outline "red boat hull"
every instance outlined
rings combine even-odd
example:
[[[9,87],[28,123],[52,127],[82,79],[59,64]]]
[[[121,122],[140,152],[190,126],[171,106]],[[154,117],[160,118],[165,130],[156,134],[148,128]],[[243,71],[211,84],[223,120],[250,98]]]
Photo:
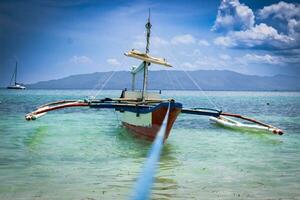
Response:
[[[162,106],[164,107],[160,107],[152,112],[151,115],[152,121],[151,126],[140,126],[131,124],[124,122],[122,122],[123,126],[127,128],[130,132],[139,137],[141,137],[150,140],[154,140],[161,126],[167,111],[168,107]],[[169,117],[167,124],[167,127],[164,141],[165,140],[167,139],[169,135],[173,125],[177,117],[181,111],[181,107],[175,107],[175,106],[170,108]]]

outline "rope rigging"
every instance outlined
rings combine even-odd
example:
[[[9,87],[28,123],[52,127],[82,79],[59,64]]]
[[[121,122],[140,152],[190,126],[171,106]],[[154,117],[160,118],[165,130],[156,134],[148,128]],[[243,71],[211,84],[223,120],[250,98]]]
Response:
[[[99,90],[92,96],[90,95],[92,98],[92,99],[96,99],[98,95],[102,92],[104,88],[112,78],[116,72],[117,71],[113,70],[110,75],[111,76],[108,76],[106,80],[103,82]],[[99,82],[97,85],[99,85],[100,81]]]
[[[205,92],[200,86],[188,72],[183,68],[181,66],[178,61],[178,60],[173,52],[173,49],[171,48],[167,48],[164,46],[163,45],[164,50],[174,59],[178,66],[177,67],[182,70],[185,74],[191,81],[194,85],[202,94],[202,95],[206,97],[210,104],[216,108],[216,109],[221,110],[222,110],[221,106],[214,102]],[[181,82],[178,80],[179,84]],[[182,88],[182,85],[180,84],[181,86]]]

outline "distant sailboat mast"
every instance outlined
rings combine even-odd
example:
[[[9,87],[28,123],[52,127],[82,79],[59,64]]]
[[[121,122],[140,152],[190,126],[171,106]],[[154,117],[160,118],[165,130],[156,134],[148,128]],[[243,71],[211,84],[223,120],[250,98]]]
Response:
[[[12,76],[10,81],[10,85],[6,88],[9,89],[25,89],[27,88],[23,85],[19,83],[18,85],[17,80],[17,71],[18,63],[16,60],[16,63],[13,75]],[[14,84],[12,84],[13,82],[13,78],[14,80]]]
[[[17,83],[17,62],[16,60],[15,73],[15,86]]]
[[[17,78],[17,60],[16,62],[15,69],[13,74],[12,75],[10,82],[10,84],[11,86],[14,78],[14,85],[15,85],[18,83],[16,82]]]

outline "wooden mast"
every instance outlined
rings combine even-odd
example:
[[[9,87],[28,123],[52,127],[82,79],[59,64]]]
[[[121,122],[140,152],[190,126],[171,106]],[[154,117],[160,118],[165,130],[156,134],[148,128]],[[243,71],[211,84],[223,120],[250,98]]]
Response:
[[[15,85],[18,83],[16,82],[17,78],[17,60],[16,63],[14,71],[10,81],[10,87],[12,84],[14,78],[14,85]]]
[[[147,89],[148,72],[148,65],[149,67],[150,63],[144,61],[144,77],[143,84],[142,97],[142,101],[145,101],[145,96]],[[151,29],[150,31],[152,24],[151,26],[150,19],[150,8],[149,10],[149,14],[148,21],[145,26],[147,31],[146,40],[147,41],[146,46],[146,54],[150,53],[149,52],[150,39]]]

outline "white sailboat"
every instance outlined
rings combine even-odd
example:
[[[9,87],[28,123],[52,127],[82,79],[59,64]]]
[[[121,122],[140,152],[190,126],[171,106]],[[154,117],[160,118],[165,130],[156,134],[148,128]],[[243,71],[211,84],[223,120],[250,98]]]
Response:
[[[17,83],[17,63],[18,65],[17,61],[16,64],[14,72],[11,79],[10,84],[11,85],[7,86],[7,89],[22,89],[20,90],[25,89],[27,88],[22,84],[21,83]],[[14,79],[14,84],[12,84],[12,83]]]

